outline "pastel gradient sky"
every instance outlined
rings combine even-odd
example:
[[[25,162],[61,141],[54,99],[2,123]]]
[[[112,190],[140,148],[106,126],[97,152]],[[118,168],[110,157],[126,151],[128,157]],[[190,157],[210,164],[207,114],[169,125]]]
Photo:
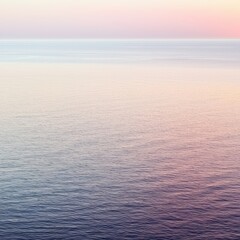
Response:
[[[0,38],[106,38],[240,38],[240,0],[0,0]]]

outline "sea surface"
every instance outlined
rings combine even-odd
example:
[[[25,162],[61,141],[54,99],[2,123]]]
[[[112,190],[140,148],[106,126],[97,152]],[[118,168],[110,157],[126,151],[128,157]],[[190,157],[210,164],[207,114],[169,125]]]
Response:
[[[142,39],[122,40],[72,40],[68,39],[56,40],[0,40],[0,240],[96,240],[100,239],[113,240],[240,240],[240,235],[240,40],[146,40]]]

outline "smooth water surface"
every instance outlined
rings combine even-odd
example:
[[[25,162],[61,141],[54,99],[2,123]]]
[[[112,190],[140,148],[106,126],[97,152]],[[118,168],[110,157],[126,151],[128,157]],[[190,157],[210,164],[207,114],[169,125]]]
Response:
[[[28,40],[13,41],[1,40],[0,45],[0,240],[31,239],[47,240],[58,239],[122,239],[207,240],[211,239],[240,240],[240,83],[239,58],[240,41],[195,40],[191,41],[133,40],[112,41]]]

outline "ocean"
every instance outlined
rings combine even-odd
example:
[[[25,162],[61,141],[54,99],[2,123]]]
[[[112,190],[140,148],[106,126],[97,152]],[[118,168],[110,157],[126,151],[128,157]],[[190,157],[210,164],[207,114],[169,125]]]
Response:
[[[240,239],[240,56],[240,40],[211,40],[111,39],[107,40],[77,39],[35,39],[9,40],[0,40],[0,240],[51,240],[55,239],[80,240],[116,239],[137,240],[236,240]]]

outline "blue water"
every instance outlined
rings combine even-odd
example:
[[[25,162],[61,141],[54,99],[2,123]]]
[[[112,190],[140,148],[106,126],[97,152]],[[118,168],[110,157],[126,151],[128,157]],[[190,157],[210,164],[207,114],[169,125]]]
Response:
[[[117,40],[119,39],[111,40],[73,40],[69,39],[63,40],[36,40],[0,40],[0,62],[10,61],[29,62],[59,62],[82,63],[90,63],[94,62],[103,63],[111,63],[115,62],[119,63],[129,63],[136,62],[141,63],[168,62],[189,63],[194,62],[206,64],[212,63],[233,64],[239,64],[240,54],[240,40],[158,40],[154,39],[144,40]]]
[[[239,55],[240,42],[235,40],[47,40],[0,40],[0,236],[0,240],[109,239],[210,240],[208,239],[235,240],[240,239],[240,87]]]

